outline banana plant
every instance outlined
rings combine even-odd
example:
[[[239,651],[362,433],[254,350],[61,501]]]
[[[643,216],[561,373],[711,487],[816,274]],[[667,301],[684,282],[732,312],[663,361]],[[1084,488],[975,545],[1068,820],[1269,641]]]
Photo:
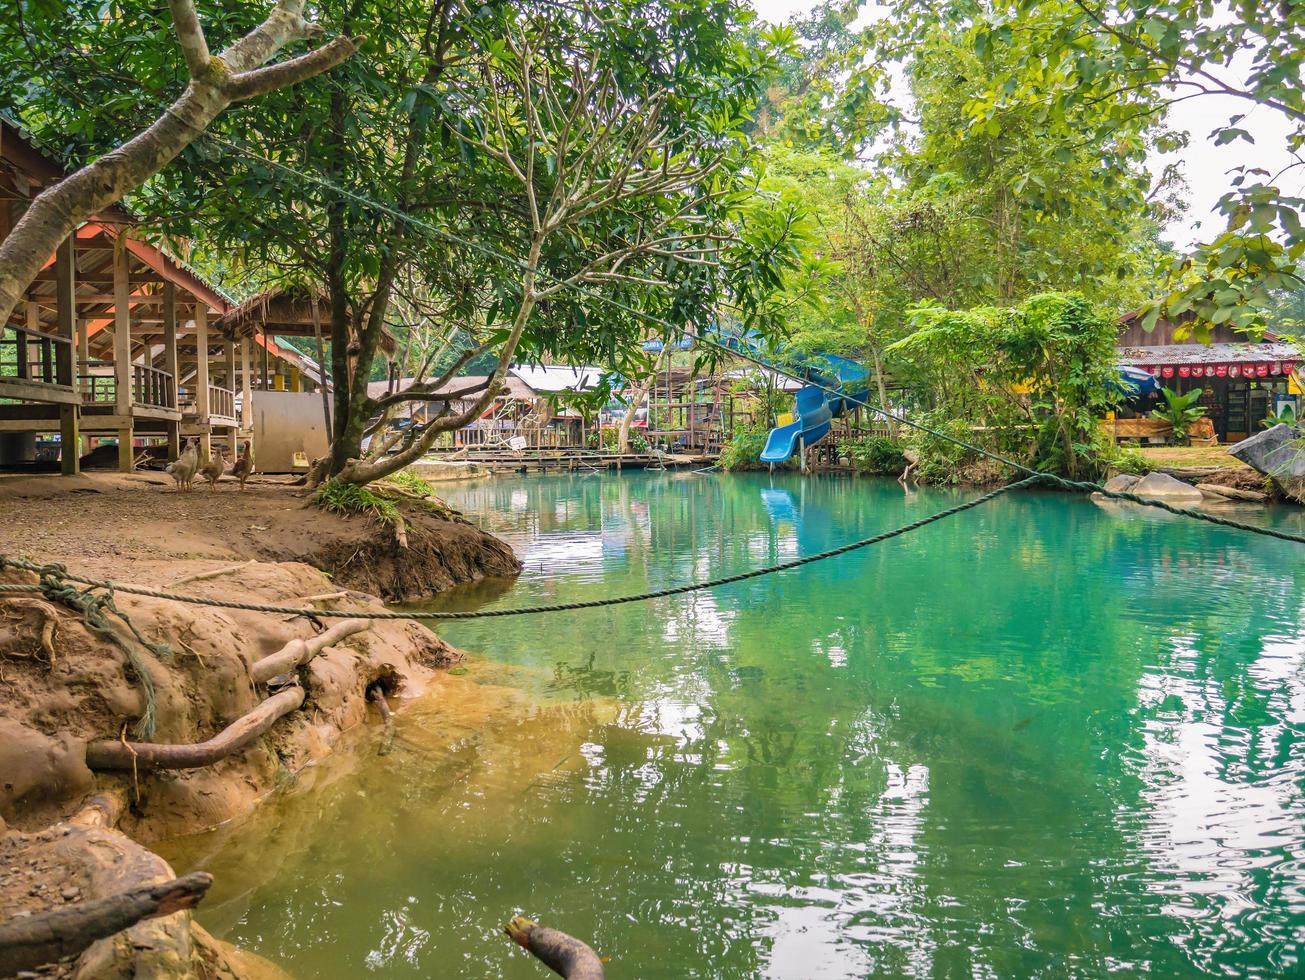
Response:
[[[1169,422],[1172,427],[1172,442],[1177,445],[1187,445],[1189,441],[1189,432],[1191,424],[1206,415],[1206,409],[1196,404],[1203,393],[1203,389],[1197,388],[1182,394],[1162,386],[1161,390],[1165,401],[1164,407],[1152,411],[1152,417]]]

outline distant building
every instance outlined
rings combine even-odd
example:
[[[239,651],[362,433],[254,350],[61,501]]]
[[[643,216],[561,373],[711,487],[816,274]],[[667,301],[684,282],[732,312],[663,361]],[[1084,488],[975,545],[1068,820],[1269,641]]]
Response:
[[[1237,442],[1261,430],[1262,419],[1280,412],[1284,403],[1299,408],[1301,390],[1299,370],[1305,360],[1297,347],[1268,332],[1261,342],[1252,342],[1225,326],[1215,326],[1210,344],[1175,337],[1187,321],[1159,320],[1151,332],[1143,330],[1140,312],[1123,317],[1117,347],[1119,366],[1145,371],[1162,385],[1181,394],[1199,387],[1203,393],[1199,404],[1204,407],[1219,443]],[[1158,391],[1132,399],[1119,413],[1123,419],[1147,416],[1162,401]]]

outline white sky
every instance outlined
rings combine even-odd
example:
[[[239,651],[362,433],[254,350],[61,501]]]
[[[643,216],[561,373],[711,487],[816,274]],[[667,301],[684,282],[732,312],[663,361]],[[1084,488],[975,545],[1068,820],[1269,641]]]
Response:
[[[1286,150],[1287,121],[1275,112],[1229,96],[1204,96],[1182,102],[1172,108],[1169,123],[1172,129],[1188,131],[1191,144],[1183,151],[1163,156],[1153,155],[1151,171],[1158,176],[1165,164],[1177,160],[1188,187],[1185,197],[1188,208],[1184,219],[1168,227],[1165,237],[1179,247],[1185,249],[1199,240],[1210,240],[1222,229],[1223,219],[1216,209],[1219,198],[1231,189],[1229,171],[1236,166],[1259,166],[1275,175],[1293,160]],[[781,23],[815,6],[814,0],[750,0],[755,9],[768,22]],[[1216,147],[1208,134],[1235,113],[1247,114],[1238,125],[1253,135],[1254,146],[1242,140]],[[1298,168],[1278,183],[1284,193],[1305,195],[1305,168]],[[883,8],[877,3],[869,1],[863,9],[867,19]]]

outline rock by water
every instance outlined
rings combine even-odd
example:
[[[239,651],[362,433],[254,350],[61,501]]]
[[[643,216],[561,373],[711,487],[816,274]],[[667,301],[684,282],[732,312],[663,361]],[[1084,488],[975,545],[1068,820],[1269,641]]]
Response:
[[[1229,454],[1271,478],[1280,486],[1285,494],[1300,503],[1305,503],[1305,431],[1285,424],[1279,424],[1236,444],[1229,449]]]

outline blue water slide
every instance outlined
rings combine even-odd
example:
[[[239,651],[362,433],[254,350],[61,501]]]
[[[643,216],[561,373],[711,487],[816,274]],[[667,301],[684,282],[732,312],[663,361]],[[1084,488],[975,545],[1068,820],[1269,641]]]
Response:
[[[869,370],[845,356],[825,353],[809,354],[789,350],[781,355],[784,366],[774,365],[773,369],[791,377],[800,378],[809,383],[796,393],[796,421],[771,430],[760,460],[772,464],[787,461],[801,447],[813,446],[829,434],[833,420],[867,401]],[[736,332],[715,327],[713,331],[720,344],[770,365],[769,348],[755,331]]]
[[[796,413],[799,417],[794,422],[771,430],[760,458],[762,462],[772,464],[785,462],[800,448],[811,447],[829,434],[834,416],[832,403],[843,401],[842,396],[828,392],[818,387],[809,385],[799,389],[796,395]]]
[[[767,463],[782,462],[790,458],[796,450],[803,426],[800,419],[787,425],[774,428],[769,432],[765,446],[760,456],[760,460]]]

